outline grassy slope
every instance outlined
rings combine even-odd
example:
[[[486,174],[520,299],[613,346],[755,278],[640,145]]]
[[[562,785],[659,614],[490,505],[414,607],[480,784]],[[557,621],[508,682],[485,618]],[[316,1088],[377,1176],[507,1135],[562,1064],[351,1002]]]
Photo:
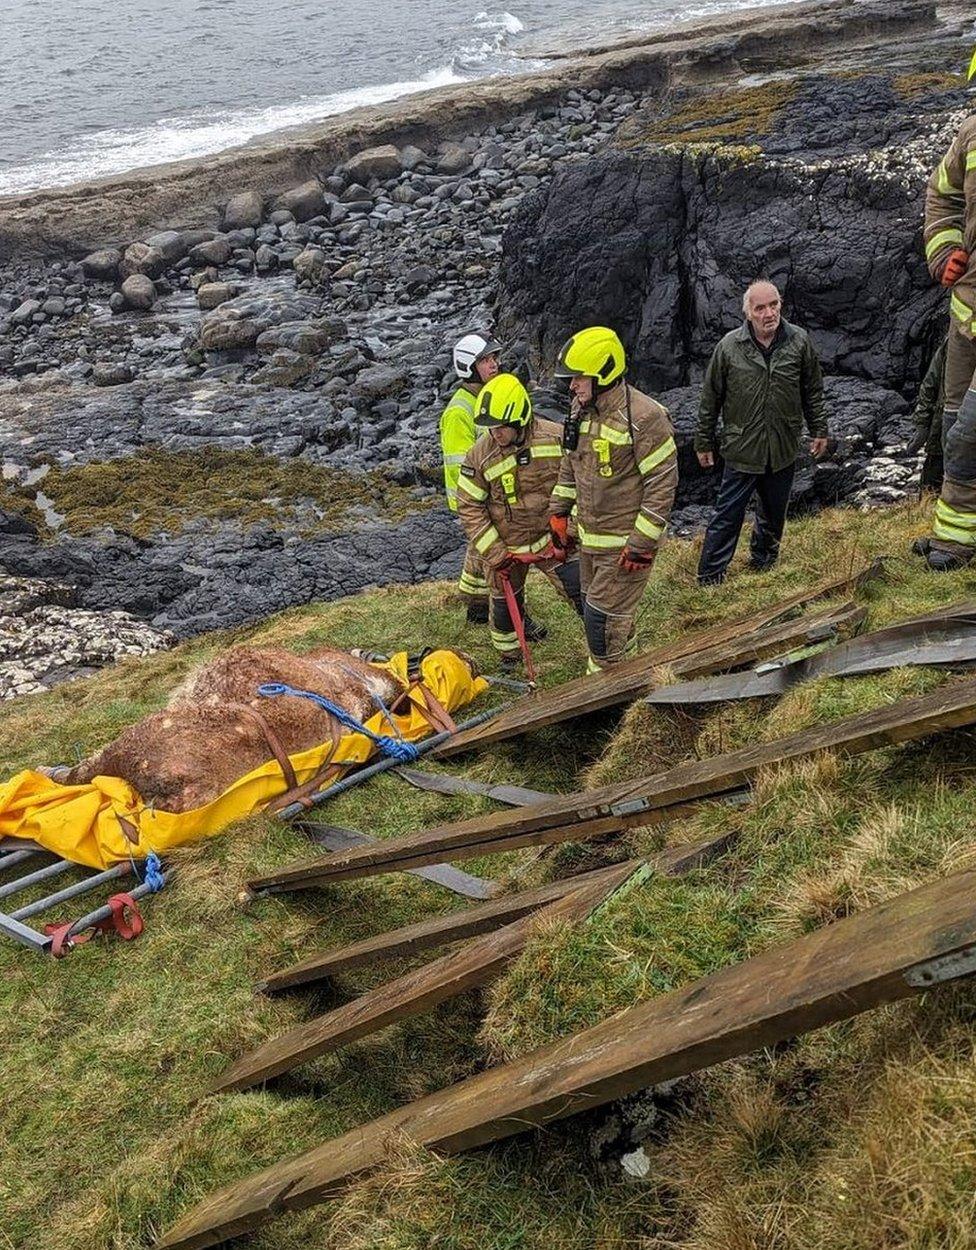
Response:
[[[0,946],[0,1067],[5,1109],[0,1125],[0,1248],[134,1250],[208,1190],[505,1056],[510,1056],[969,861],[974,845],[973,736],[964,733],[846,763],[823,761],[763,777],[755,806],[734,815],[714,808],[665,831],[670,843],[697,837],[734,819],[744,834],[734,853],[682,882],[654,882],[625,896],[577,931],[549,930],[484,997],[472,996],[307,1066],[269,1091],[196,1100],[227,1060],[290,1022],[384,979],[378,972],[353,973],[321,996],[269,1002],[251,997],[252,980],[310,950],[457,905],[457,900],[408,876],[354,882],[304,898],[267,900],[242,913],[234,901],[242,877],[308,851],[300,835],[259,818],[180,856],[180,881],[148,906],[148,932],[133,945],[99,941],[57,965],[9,945]],[[677,1246],[707,1250],[875,1250],[879,1247],[972,1247],[976,1166],[976,993],[964,986],[879,1012],[685,1081],[646,1145],[652,1171],[641,1184],[602,1174],[589,1158],[587,1125],[576,1121],[463,1158],[441,1162],[392,1142],[390,1169],[329,1207],[276,1222],[249,1243],[257,1250],[529,1250]],[[692,718],[644,708],[548,731],[466,763],[469,775],[564,790],[742,744],[928,689],[943,677],[903,670],[885,676],[806,686],[776,703],[730,707]],[[832,512],[793,525],[781,569],[758,578],[741,573],[722,590],[700,591],[692,584],[696,548],[673,543],[662,558],[641,621],[641,642],[731,616],[876,554],[895,553],[888,582],[865,591],[872,627],[967,596],[972,577],[929,575],[903,554],[911,536],[925,528],[925,511],[908,506],[886,512]],[[74,756],[160,703],[181,673],[227,641],[212,637],[0,710],[0,772]],[[436,639],[486,654],[483,635],[464,629],[448,587],[420,587],[294,610],[233,638],[415,647]],[[484,802],[422,795],[384,778],[339,799],[327,818],[388,835],[483,809]],[[549,683],[582,671],[580,631],[542,584],[533,602],[556,629],[538,653]],[[578,847],[540,856],[528,850],[474,868],[534,882],[586,856]],[[663,834],[636,831],[630,845],[650,849]]]

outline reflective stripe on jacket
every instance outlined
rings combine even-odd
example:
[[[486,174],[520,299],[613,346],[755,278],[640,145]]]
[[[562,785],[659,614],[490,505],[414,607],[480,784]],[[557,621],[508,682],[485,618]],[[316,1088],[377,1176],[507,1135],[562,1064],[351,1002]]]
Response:
[[[501,448],[488,432],[478,440],[465,457],[458,481],[458,514],[467,537],[488,565],[496,564],[508,553],[523,554],[542,552],[549,544],[548,518],[550,496],[556,484],[562,455],[560,427],[551,421],[535,417],[529,423],[520,444]]]
[[[951,313],[970,337],[976,338],[976,116],[971,116],[962,123],[947,153],[930,178],[926,195],[924,235],[926,258],[931,275],[938,280],[952,250],[963,248],[971,255],[968,270],[952,287],[950,298]]]
[[[549,509],[553,515],[568,515],[576,505],[579,541],[584,552],[619,550],[626,546],[639,553],[654,553],[665,530],[674,501],[677,482],[677,452],[669,416],[665,407],[623,382],[598,395],[595,403],[582,409],[574,400],[573,413],[581,416],[578,448],[564,457]]]
[[[823,381],[820,364],[806,331],[783,321],[781,335],[768,360],[753,338],[748,323],[725,335],[716,347],[705,374],[694,446],[697,452],[715,452],[718,444],[725,461],[739,472],[762,474],[768,467],[775,473],[796,461],[804,421],[812,438],[827,437],[828,427],[824,408]],[[716,430],[719,414],[722,418],[721,440],[717,439]]]
[[[443,460],[445,489],[449,508],[457,512],[457,484],[461,466],[467,453],[477,440],[480,433],[474,423],[475,411],[475,398],[481,386],[464,383],[456,390],[440,419],[440,438]]]

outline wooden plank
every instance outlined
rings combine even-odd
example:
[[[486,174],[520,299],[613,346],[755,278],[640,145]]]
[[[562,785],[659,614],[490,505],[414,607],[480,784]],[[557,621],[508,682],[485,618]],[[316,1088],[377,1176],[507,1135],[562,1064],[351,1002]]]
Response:
[[[550,691],[539,691],[515,701],[490,722],[459,734],[433,751],[430,757],[442,759],[472,750],[578,716],[634,700],[651,689],[654,670],[664,666],[676,667],[679,661],[710,649],[727,645],[768,627],[789,614],[816,600],[848,594],[882,572],[881,561],[876,562],[847,576],[827,579],[814,586],[749,615],[688,634],[623,663],[604,673],[590,675],[565,683]],[[703,671],[685,670],[681,676],[706,675]]]
[[[929,960],[970,954],[976,947],[976,871],[970,870],[930,884],[665,995],[635,1006],[577,1035],[542,1048],[513,1063],[491,1069],[236,1183],[208,1197],[162,1237],[158,1250],[200,1250],[253,1229],[278,1212],[307,1209],[339,1193],[353,1180],[383,1167],[390,1135],[398,1134],[445,1155],[489,1143],[842,1020],[876,1007],[923,991]]]
[[[374,989],[339,1007],[303,1023],[270,1040],[231,1064],[210,1088],[211,1094],[249,1088],[400,1021],[419,1015],[442,1002],[490,981],[521,953],[538,925],[547,920],[575,920],[584,916],[643,865],[629,863],[605,872],[498,930],[469,941],[459,949]]]
[[[967,725],[976,721],[976,679],[948,683],[926,696],[902,700],[873,710],[705,760],[687,762],[659,774],[567,796],[549,803],[514,811],[498,812],[338,854],[326,860],[293,864],[250,883],[253,889],[292,889],[318,887],[336,881],[417,867],[438,860],[456,860],[532,845],[601,836],[632,825],[645,825],[672,818],[697,804],[728,795],[748,786],[761,768],[830,751],[852,755]]]
[[[605,868],[546,884],[535,889],[496,897],[488,902],[428,919],[339,948],[320,952],[287,969],[271,974],[255,986],[256,991],[274,993],[317,982],[377,961],[416,954],[422,951],[491,932],[537,910],[562,897],[569,891],[607,874],[609,870]],[[641,861],[630,861],[634,869]]]
[[[417,954],[423,951],[490,932],[538,909],[573,890],[616,870],[615,865],[546,884],[534,889],[500,896],[490,902],[428,919],[333,950],[321,951],[293,966],[272,974],[254,987],[259,992],[274,993],[317,982],[364,965],[392,958]],[[700,866],[727,846],[734,835],[726,834],[700,843],[664,849],[649,860],[655,870],[665,875],[676,875]],[[642,861],[634,860],[629,862],[635,870]]]

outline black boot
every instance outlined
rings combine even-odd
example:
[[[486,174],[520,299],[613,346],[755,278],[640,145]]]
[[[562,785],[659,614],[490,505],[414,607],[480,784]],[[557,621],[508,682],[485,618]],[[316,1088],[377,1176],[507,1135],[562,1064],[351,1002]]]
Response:
[[[936,572],[947,573],[958,571],[966,567],[969,562],[964,558],[950,552],[930,548],[926,554],[926,559],[929,569]]]
[[[929,553],[931,542],[930,537],[926,535],[916,538],[911,545],[911,553],[917,556],[927,557]]]
[[[488,623],[489,617],[489,605],[488,600],[480,599],[469,601],[467,608],[466,615],[467,623],[472,624],[483,625]]]

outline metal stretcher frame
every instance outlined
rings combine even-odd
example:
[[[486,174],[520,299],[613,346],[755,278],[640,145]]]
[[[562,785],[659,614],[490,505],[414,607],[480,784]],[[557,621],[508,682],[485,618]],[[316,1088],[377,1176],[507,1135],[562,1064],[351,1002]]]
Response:
[[[0,841],[0,933],[39,953],[50,953],[53,937],[25,922],[74,899],[133,876],[139,881],[144,861],[116,865],[106,871],[90,872],[74,862],[59,858],[40,867],[38,858],[51,854],[38,847],[12,842],[6,847]],[[43,882],[55,880],[72,870],[88,873],[81,879],[10,911],[4,910],[7,900]],[[106,903],[72,921],[66,941],[111,918],[112,910]],[[152,891],[150,886],[142,882],[126,892],[136,902]],[[8,876],[9,871],[22,865],[28,869],[22,876]],[[169,873],[164,870],[162,879],[167,880]]]

